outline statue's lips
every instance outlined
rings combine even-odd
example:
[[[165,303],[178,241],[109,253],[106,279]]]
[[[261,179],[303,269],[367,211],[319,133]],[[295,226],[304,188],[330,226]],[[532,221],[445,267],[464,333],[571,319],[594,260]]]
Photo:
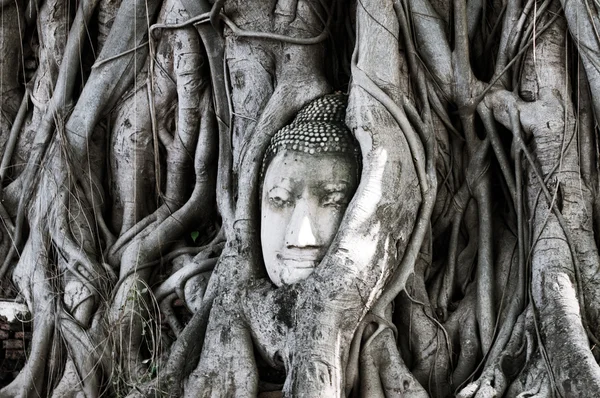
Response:
[[[314,250],[307,251],[300,251],[286,252],[278,254],[277,257],[280,261],[287,262],[291,262],[293,264],[288,264],[298,268],[315,268],[320,262],[322,258],[320,251]]]

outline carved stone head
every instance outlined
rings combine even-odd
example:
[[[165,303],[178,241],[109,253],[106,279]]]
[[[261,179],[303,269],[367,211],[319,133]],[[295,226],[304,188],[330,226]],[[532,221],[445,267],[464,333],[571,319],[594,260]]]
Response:
[[[360,152],[358,144],[344,123],[345,113],[345,97],[341,95],[330,95],[315,100],[300,111],[293,123],[276,133],[272,139],[263,163],[263,179],[261,203],[261,239],[262,251],[268,276],[275,285],[292,284],[306,279],[321,262],[335,236],[348,204],[352,198],[357,187],[360,173]]]

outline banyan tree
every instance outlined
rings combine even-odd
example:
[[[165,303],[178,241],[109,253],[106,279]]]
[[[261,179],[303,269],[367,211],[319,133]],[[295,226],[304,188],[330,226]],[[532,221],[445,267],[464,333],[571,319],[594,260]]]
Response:
[[[16,377],[0,389],[0,397],[486,397],[596,397],[600,389],[600,191],[598,122],[600,107],[600,3],[585,0],[0,0],[0,296],[26,304],[31,317],[32,336],[25,364]]]

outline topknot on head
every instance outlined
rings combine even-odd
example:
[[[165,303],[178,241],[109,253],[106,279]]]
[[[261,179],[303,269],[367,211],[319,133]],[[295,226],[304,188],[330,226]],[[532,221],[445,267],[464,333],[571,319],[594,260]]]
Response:
[[[316,99],[304,107],[298,114],[294,120],[293,124],[301,123],[320,122],[340,124],[345,124],[345,119],[347,100],[347,96],[340,94],[331,94]]]
[[[310,154],[328,153],[335,154],[348,154],[354,157],[360,167],[360,146],[345,124],[345,119],[347,96],[342,94],[336,93],[317,98],[302,108],[297,115],[292,123],[284,127],[273,136],[264,157],[261,177],[265,172],[267,167],[275,155],[284,150]]]

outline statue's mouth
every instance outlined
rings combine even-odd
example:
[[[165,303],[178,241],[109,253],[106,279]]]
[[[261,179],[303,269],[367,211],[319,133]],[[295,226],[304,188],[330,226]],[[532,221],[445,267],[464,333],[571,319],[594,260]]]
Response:
[[[321,251],[314,249],[301,249],[299,250],[286,251],[277,255],[277,258],[282,261],[290,261],[300,263],[315,263],[310,267],[315,267],[322,259]]]

